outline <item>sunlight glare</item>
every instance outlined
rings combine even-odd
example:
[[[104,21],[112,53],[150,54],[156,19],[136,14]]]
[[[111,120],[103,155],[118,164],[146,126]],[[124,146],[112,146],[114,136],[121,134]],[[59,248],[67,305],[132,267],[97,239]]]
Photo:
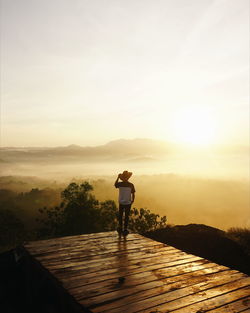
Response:
[[[205,145],[215,143],[216,135],[216,124],[215,119],[209,110],[197,108],[192,108],[180,111],[176,112],[176,113],[173,119],[172,124],[174,138],[177,142],[182,143],[186,143],[198,145]]]

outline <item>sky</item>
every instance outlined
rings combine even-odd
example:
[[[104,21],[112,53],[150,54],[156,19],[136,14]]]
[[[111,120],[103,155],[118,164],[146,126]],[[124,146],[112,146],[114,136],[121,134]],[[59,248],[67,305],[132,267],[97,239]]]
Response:
[[[243,0],[78,0],[1,0],[1,146],[54,146],[75,144],[82,145],[98,145],[120,138],[150,138],[180,143],[205,144],[249,144],[249,0]]]

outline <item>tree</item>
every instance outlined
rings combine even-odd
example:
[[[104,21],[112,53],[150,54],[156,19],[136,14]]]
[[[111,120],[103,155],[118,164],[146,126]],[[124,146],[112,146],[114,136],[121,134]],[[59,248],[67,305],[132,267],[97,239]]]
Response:
[[[61,205],[53,208],[44,207],[38,211],[45,216],[43,218],[38,220],[42,226],[39,230],[38,234],[40,238],[44,238],[88,233],[117,230],[118,208],[113,200],[107,200],[103,202],[99,202],[91,192],[94,188],[86,181],[81,184],[73,183],[69,184],[67,188],[61,193],[62,201]],[[129,226],[131,230],[141,233],[166,226],[166,216],[161,217],[157,214],[151,213],[150,210],[141,208],[140,210],[133,208],[130,213],[130,222]]]
[[[63,232],[64,228],[63,226],[65,222],[63,206],[61,205],[62,206],[57,206],[53,208],[49,208],[45,207],[41,208],[38,211],[44,216],[41,218],[37,218],[36,221],[41,225],[39,229],[38,227],[37,233],[37,237],[40,239],[44,239],[67,235]]]
[[[152,231],[157,229],[166,227],[167,226],[166,222],[167,220],[166,216],[161,217],[157,214],[153,213],[149,210],[148,209],[140,208],[140,210],[134,208],[130,211],[130,215],[129,228],[134,231],[140,233],[144,233],[148,231]]]
[[[41,237],[49,237],[69,235],[75,235],[83,233],[95,232],[97,227],[96,222],[98,219],[98,207],[99,201],[89,192],[93,190],[92,186],[87,181],[81,184],[77,184],[73,182],[61,193],[62,202],[59,206],[52,208],[44,208],[39,210],[40,213],[45,215],[46,217],[38,220],[42,226],[39,230],[38,235]]]
[[[62,205],[64,209],[64,232],[71,235],[94,232],[98,231],[99,207],[99,203],[90,192],[94,189],[88,182],[85,182],[81,184],[71,183],[62,193],[62,198],[63,200]]]
[[[99,223],[98,223],[100,231],[109,231],[116,230],[117,228],[118,210],[116,205],[114,201],[112,200],[107,200],[105,201],[100,203],[99,208],[100,208],[99,215]]]

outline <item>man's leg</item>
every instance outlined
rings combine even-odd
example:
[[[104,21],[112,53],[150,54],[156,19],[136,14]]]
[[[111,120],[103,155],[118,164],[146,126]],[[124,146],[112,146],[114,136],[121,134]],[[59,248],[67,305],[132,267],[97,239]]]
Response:
[[[131,210],[131,205],[126,205],[125,210],[125,217],[124,230],[127,230],[128,226],[129,218],[130,208]]]
[[[123,215],[124,209],[122,205],[120,203],[119,205],[119,230],[122,231],[122,229]]]

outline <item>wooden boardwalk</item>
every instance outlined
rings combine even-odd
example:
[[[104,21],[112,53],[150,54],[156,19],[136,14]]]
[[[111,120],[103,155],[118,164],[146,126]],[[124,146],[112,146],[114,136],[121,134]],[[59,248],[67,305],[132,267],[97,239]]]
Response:
[[[136,234],[129,234],[127,238],[119,238],[116,232],[99,233],[32,242],[25,245],[25,249],[46,268],[80,304],[92,312],[125,313],[141,312],[154,313],[158,312],[195,313],[211,312],[215,313],[244,312],[250,312],[250,277],[242,273],[217,264],[174,248]]]

